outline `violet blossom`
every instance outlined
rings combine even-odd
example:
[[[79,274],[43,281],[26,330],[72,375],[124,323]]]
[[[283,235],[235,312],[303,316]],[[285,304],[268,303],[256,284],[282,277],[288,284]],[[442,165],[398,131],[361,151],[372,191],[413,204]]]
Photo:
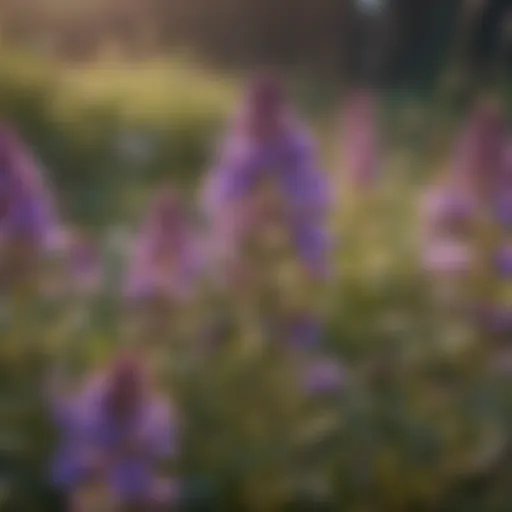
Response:
[[[496,263],[498,272],[500,276],[505,279],[512,279],[512,245],[508,244],[501,247],[497,254]]]
[[[492,305],[488,305],[480,311],[478,318],[480,326],[484,328],[484,330],[493,335],[509,335],[512,331],[512,306],[494,304]]]
[[[475,202],[471,196],[463,190],[455,190],[455,188],[448,185],[447,186],[430,191],[425,196],[423,202],[423,209],[422,213],[424,222],[428,223],[429,230],[454,234],[468,232],[474,218],[476,211],[476,206]]]
[[[469,182],[471,189],[480,197],[492,196],[499,188],[502,176],[504,157],[504,151],[506,147],[507,133],[506,121],[500,108],[493,103],[483,102],[475,108],[468,121],[457,144],[453,165],[453,173]]]
[[[471,239],[477,219],[482,213],[495,213],[497,217],[505,217],[507,201],[503,184],[506,141],[507,137],[506,124],[501,111],[496,105],[488,103],[480,103],[473,112],[464,128],[457,144],[451,171],[445,182],[427,194],[423,207],[425,238],[424,258],[427,268],[432,271],[439,271],[443,274],[459,274],[468,270],[472,259]]]
[[[154,501],[161,484],[157,470],[160,462],[177,455],[178,443],[177,425],[169,407],[156,393],[150,384],[139,358],[134,355],[121,355],[104,374],[87,381],[81,392],[69,397],[52,397],[53,416],[60,433],[60,442],[51,470],[53,482],[60,490],[72,494],[87,483],[96,482],[106,487],[114,499],[122,504],[144,506]]]
[[[450,181],[427,192],[423,199],[422,205],[421,218],[423,232],[422,247],[422,264],[428,272],[434,275],[446,277],[463,275],[469,273],[473,260],[473,251],[471,245],[471,235],[477,211],[477,205],[472,196],[463,189],[457,189]]]
[[[346,370],[342,364],[332,359],[322,359],[314,362],[306,368],[303,377],[303,386],[307,393],[315,397],[335,394],[341,392],[345,387],[347,383],[348,377]]]
[[[29,150],[9,127],[4,125],[0,127],[0,237],[5,245],[15,242],[27,243],[39,249],[51,249],[58,240],[59,231],[57,227],[54,207],[41,173]]]
[[[319,168],[311,138],[292,116],[281,85],[272,77],[263,77],[256,80],[251,86],[233,130],[229,134],[222,148],[217,166],[207,176],[203,200],[206,214],[211,222],[214,238],[228,256],[239,254],[241,240],[249,229],[261,229],[261,221],[265,214],[251,207],[251,199],[263,181],[273,182],[281,199],[281,216],[298,256],[308,271],[315,275],[327,272],[327,255],[330,245],[326,225],[330,202],[330,193],[328,179]]]
[[[495,215],[496,219],[500,226],[506,229],[512,229],[512,186],[510,189],[501,191],[496,199],[495,204]]]
[[[509,134],[507,143],[503,153],[503,160],[500,187],[496,194],[494,211],[496,219],[500,226],[505,229],[512,229],[512,136]]]
[[[466,275],[470,272],[473,256],[472,251],[469,245],[462,242],[446,240],[442,241],[438,240],[425,248],[424,259],[424,264],[429,271],[435,274],[447,276]]]
[[[497,292],[501,295],[501,289],[512,275],[512,252],[506,240],[506,231],[512,224],[512,184],[507,124],[501,109],[491,103],[481,103],[473,112],[457,144],[453,165],[447,181],[434,192],[426,209],[426,245],[424,251],[424,260],[428,269],[444,277],[465,275],[474,267],[473,262],[480,260],[474,236],[479,219],[487,219],[494,228],[501,230],[504,238],[490,262],[497,274]],[[477,301],[481,326],[494,333],[507,332],[512,324],[512,307],[496,297],[479,297]]]
[[[292,347],[302,350],[308,350],[316,348],[319,344],[321,339],[321,327],[317,318],[313,315],[308,313],[291,315],[286,322],[286,335],[289,342]]]
[[[202,257],[199,238],[186,214],[179,198],[173,190],[166,188],[159,192],[150,210],[146,223],[141,232],[134,248],[132,265],[127,285],[127,294],[130,299],[143,300],[159,297],[177,300],[186,300],[194,290],[200,276],[202,267]]]
[[[358,187],[367,187],[373,185],[378,177],[379,169],[379,154],[377,98],[372,92],[363,90],[357,92],[350,97],[345,110],[345,144],[346,163],[351,182]]]
[[[100,256],[92,238],[83,232],[76,231],[71,234],[68,247],[68,267],[69,277],[72,290],[80,294],[91,294],[99,291],[102,283],[102,264]]]

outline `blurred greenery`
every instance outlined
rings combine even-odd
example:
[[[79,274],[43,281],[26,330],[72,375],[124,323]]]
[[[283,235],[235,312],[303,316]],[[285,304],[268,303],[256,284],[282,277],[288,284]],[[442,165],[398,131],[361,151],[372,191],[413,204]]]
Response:
[[[0,116],[13,123],[33,146],[36,153],[48,169],[52,181],[58,189],[61,207],[69,218],[94,225],[107,217],[113,222],[121,215],[129,214],[128,198],[117,192],[119,183],[150,185],[163,180],[170,180],[184,187],[196,182],[198,174],[212,152],[216,133],[224,123],[229,109],[233,105],[235,88],[232,81],[187,65],[183,59],[156,60],[133,65],[110,61],[100,62],[86,67],[68,66],[17,52],[0,53]]]
[[[337,205],[334,223],[343,244],[335,258],[339,271],[322,298],[326,319],[323,352],[350,367],[349,385],[338,395],[311,398],[297,384],[304,364],[274,336],[261,341],[257,323],[243,311],[237,297],[209,296],[175,315],[165,344],[155,351],[154,363],[164,367],[166,391],[176,402],[183,418],[184,436],[177,471],[182,486],[183,510],[219,510],[482,511],[512,510],[510,439],[512,417],[510,375],[496,375],[487,363],[494,354],[491,345],[475,337],[465,319],[455,318],[436,308],[418,262],[416,203],[422,187],[433,174],[442,171],[465,104],[451,101],[457,95],[448,86],[436,96],[386,94],[383,117],[386,151],[382,186],[374,196],[354,198]],[[127,314],[115,298],[129,248],[111,241],[117,228],[137,223],[150,190],[170,178],[192,194],[211,158],[213,147],[239,95],[239,79],[194,66],[184,57],[130,63],[108,60],[78,66],[4,50],[0,55],[0,115],[17,125],[46,166],[65,219],[100,230],[108,285],[101,296],[74,300],[39,298],[19,302],[9,297],[0,304],[0,511],[56,511],[46,475],[55,441],[43,395],[45,379],[56,364],[64,364],[76,380],[105,361],[118,348]],[[294,82],[302,106],[319,134],[323,159],[335,177],[340,173],[335,88],[298,81]],[[228,323],[215,347],[204,345],[217,332],[212,317]],[[176,332],[185,332],[186,344],[178,344]]]

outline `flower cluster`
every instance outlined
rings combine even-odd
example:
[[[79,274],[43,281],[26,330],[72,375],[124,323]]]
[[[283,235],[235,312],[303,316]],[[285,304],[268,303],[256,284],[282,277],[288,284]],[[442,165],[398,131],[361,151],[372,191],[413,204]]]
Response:
[[[346,169],[349,175],[349,180],[355,187],[364,188],[372,186],[378,178],[381,164],[379,143],[378,116],[378,104],[376,95],[369,90],[361,90],[351,96],[346,104],[344,117],[345,123],[344,129],[345,139],[344,147],[346,158]]]
[[[431,273],[442,275],[444,279],[458,275],[475,274],[478,270],[481,275],[479,279],[490,279],[494,281],[494,294],[475,298],[479,304],[477,309],[485,312],[486,324],[494,329],[498,326],[512,325],[506,318],[512,318],[512,306],[506,298],[503,302],[501,290],[509,288],[510,242],[510,229],[509,216],[512,205],[512,191],[510,175],[510,135],[507,124],[501,111],[495,104],[485,102],[477,106],[464,129],[457,145],[451,174],[436,188],[428,193],[423,204],[425,243],[425,264]]]
[[[241,249],[241,242],[250,231],[259,230],[266,221],[278,217],[285,227],[286,232],[302,263],[309,273],[318,277],[325,276],[329,270],[328,257],[330,241],[326,223],[330,202],[330,185],[326,175],[319,169],[311,138],[292,116],[279,83],[265,77],[256,81],[250,90],[232,131],[222,147],[217,166],[209,173],[204,192],[204,208],[211,221],[214,236],[227,256],[236,256]],[[274,209],[266,202],[255,199],[261,188],[269,183],[278,199],[273,201]]]
[[[167,492],[162,494],[164,487],[156,472],[157,462],[176,456],[178,441],[177,425],[169,407],[153,390],[140,360],[133,355],[120,355],[102,375],[90,379],[76,396],[52,396],[52,407],[56,424],[60,431],[60,445],[52,465],[52,474],[55,485],[70,495],[84,485],[105,486],[113,502],[123,504],[136,504],[145,508],[157,501],[169,501],[172,497],[173,483],[168,481]]]
[[[189,298],[201,274],[203,256],[200,251],[200,240],[185,212],[184,208],[178,195],[171,189],[162,189],[156,198],[151,208],[146,222],[133,249],[133,259],[127,283],[126,293],[129,299],[137,301],[161,297],[170,298],[180,301]]]
[[[40,254],[46,253],[58,245],[60,232],[55,213],[55,208],[41,174],[34,159],[28,149],[10,127],[3,125],[0,129],[0,241],[2,254],[1,271],[5,279],[4,283],[22,279],[31,275]]]
[[[200,326],[201,336],[210,338],[208,358],[197,356],[199,344],[176,343],[171,346],[144,345],[145,354],[118,354],[103,373],[89,377],[77,393],[51,395],[51,410],[59,436],[59,445],[51,469],[53,484],[74,499],[84,487],[106,492],[115,505],[140,507],[143,511],[175,504],[178,485],[161,477],[160,465],[176,457],[180,443],[177,420],[169,405],[157,392],[145,364],[156,354],[173,383],[196,379],[191,373],[207,360],[198,373],[207,372],[210,361],[221,353],[234,317],[229,310],[244,294],[237,293],[247,275],[260,284],[270,275],[271,293],[258,286],[249,301],[240,300],[241,317],[252,307],[244,320],[275,343],[261,344],[286,358],[298,373],[298,395],[330,407],[347,388],[352,373],[338,358],[324,355],[324,323],[312,297],[333,277],[335,236],[331,229],[334,189],[329,176],[321,169],[312,136],[295,116],[282,85],[275,77],[264,75],[253,81],[223,142],[214,165],[205,177],[199,206],[206,219],[205,225],[196,223],[181,194],[173,187],[161,187],[152,200],[145,221],[132,241],[127,275],[122,274],[124,304],[130,314],[136,309],[144,327],[162,318],[181,336],[178,316],[169,311],[189,312],[198,301],[192,300],[218,277],[234,276],[238,279],[226,279],[230,304],[216,318],[208,336]],[[487,103],[479,106],[469,118],[456,145],[451,168],[427,191],[420,206],[421,252],[420,259],[429,282],[448,292],[456,311],[477,312],[487,331],[512,332],[512,161],[512,138],[501,109]],[[63,234],[51,196],[31,155],[9,128],[0,128],[0,240],[3,271],[7,260],[18,261],[23,250],[40,260],[55,246],[56,234]],[[355,189],[377,189],[383,162],[379,139],[378,98],[372,91],[358,91],[350,97],[345,112],[345,141],[346,171]],[[105,269],[100,247],[92,237],[73,227],[63,246],[65,254],[66,293],[100,296],[104,288]],[[380,272],[370,293],[348,279],[347,303],[380,304],[380,291],[390,289]],[[274,296],[287,275],[299,267],[299,283],[288,302]],[[392,352],[389,363],[376,365],[378,381],[390,384],[396,371]],[[386,337],[398,339],[409,327],[407,320],[387,328]],[[387,257],[367,246],[365,250],[377,263]],[[257,352],[256,342],[240,355],[241,360]],[[159,338],[157,328],[147,330],[140,338]],[[289,263],[274,270],[272,257]],[[346,332],[356,340],[361,325]],[[407,355],[411,361],[416,357],[414,346]],[[355,360],[360,349],[351,341]],[[255,432],[262,421],[257,410]],[[164,351],[172,352],[171,362],[163,356]],[[350,304],[342,317],[348,322]],[[368,229],[367,237],[373,241],[373,229]],[[225,297],[226,287],[214,298]],[[253,382],[245,374],[240,382]]]

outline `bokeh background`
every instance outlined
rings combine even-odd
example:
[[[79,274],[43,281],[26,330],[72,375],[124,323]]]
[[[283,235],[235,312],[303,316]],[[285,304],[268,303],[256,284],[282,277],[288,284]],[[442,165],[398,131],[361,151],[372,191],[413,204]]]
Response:
[[[511,405],[510,381],[481,368],[482,342],[466,323],[449,318],[432,303],[425,280],[418,267],[416,210],[421,189],[446,168],[459,129],[475,97],[484,92],[499,95],[509,115],[512,102],[512,6],[508,0],[87,0],[1,0],[0,5],[0,115],[16,126],[44,167],[63,219],[91,231],[100,247],[109,286],[95,301],[47,301],[1,306],[0,381],[0,511],[54,511],[46,470],[55,439],[40,391],[44,378],[57,359],[78,375],[89,372],[118,347],[123,321],[117,294],[127,240],[137,227],[154,190],[169,181],[180,187],[191,205],[223,130],[237,104],[248,74],[258,67],[272,65],[284,74],[294,102],[319,141],[322,162],[336,183],[344,171],[340,129],[344,94],[355,85],[375,86],[381,98],[381,137],[385,148],[379,165],[382,181],[376,200],[349,216],[339,203],[333,216],[341,244],[335,260],[340,272],[325,295],[327,317],[324,338],[325,352],[353,369],[352,385],[340,396],[300,400],[281,381],[287,365],[283,354],[239,349],[251,332],[249,326],[223,336],[232,339],[228,349],[216,352],[168,390],[182,412],[185,427],[181,455],[174,470],[182,483],[182,510],[330,510],[375,511],[424,510],[504,511],[512,509]],[[190,313],[192,325],[200,325],[220,309],[217,304],[201,304]],[[364,227],[378,219],[378,236],[366,237]]]

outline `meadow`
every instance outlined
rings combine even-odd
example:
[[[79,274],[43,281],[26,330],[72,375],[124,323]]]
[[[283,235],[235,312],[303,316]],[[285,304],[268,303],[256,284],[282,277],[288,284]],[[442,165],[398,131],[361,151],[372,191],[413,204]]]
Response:
[[[272,317],[272,303],[241,303],[237,295],[219,293],[206,286],[199,300],[175,312],[162,340],[148,340],[148,352],[164,370],[163,388],[180,413],[181,433],[179,458],[166,469],[180,481],[181,510],[347,510],[357,512],[421,510],[430,511],[504,511],[512,509],[510,442],[512,411],[509,374],[496,372],[490,363],[495,346],[473,329],[470,320],[439,308],[419,261],[421,249],[417,199],[431,178],[444,170],[462,117],[448,91],[427,99],[386,98],[382,133],[385,148],[379,170],[379,186],[367,194],[344,194],[336,95],[319,102],[320,93],[299,83],[296,98],[318,137],[324,165],[340,192],[330,221],[336,238],[334,275],[314,299],[322,319],[322,345],[306,357],[343,364],[343,377],[335,393],[306,393],[299,384],[304,355],[297,358],[274,331],[261,330],[262,318]],[[69,387],[101,365],[125,343],[127,316],[120,297],[132,240],[153,191],[165,181],[179,185],[193,210],[195,195],[225,123],[237,103],[241,80],[190,66],[185,58],[117,66],[107,61],[81,68],[9,53],[0,56],[0,113],[16,125],[44,164],[64,222],[88,228],[99,248],[105,278],[100,292],[92,295],[4,296],[0,305],[0,511],[55,511],[47,474],[57,435],[49,418],[45,388],[48,377],[57,369],[65,374]],[[285,278],[277,284],[294,300],[310,298],[311,290]]]

